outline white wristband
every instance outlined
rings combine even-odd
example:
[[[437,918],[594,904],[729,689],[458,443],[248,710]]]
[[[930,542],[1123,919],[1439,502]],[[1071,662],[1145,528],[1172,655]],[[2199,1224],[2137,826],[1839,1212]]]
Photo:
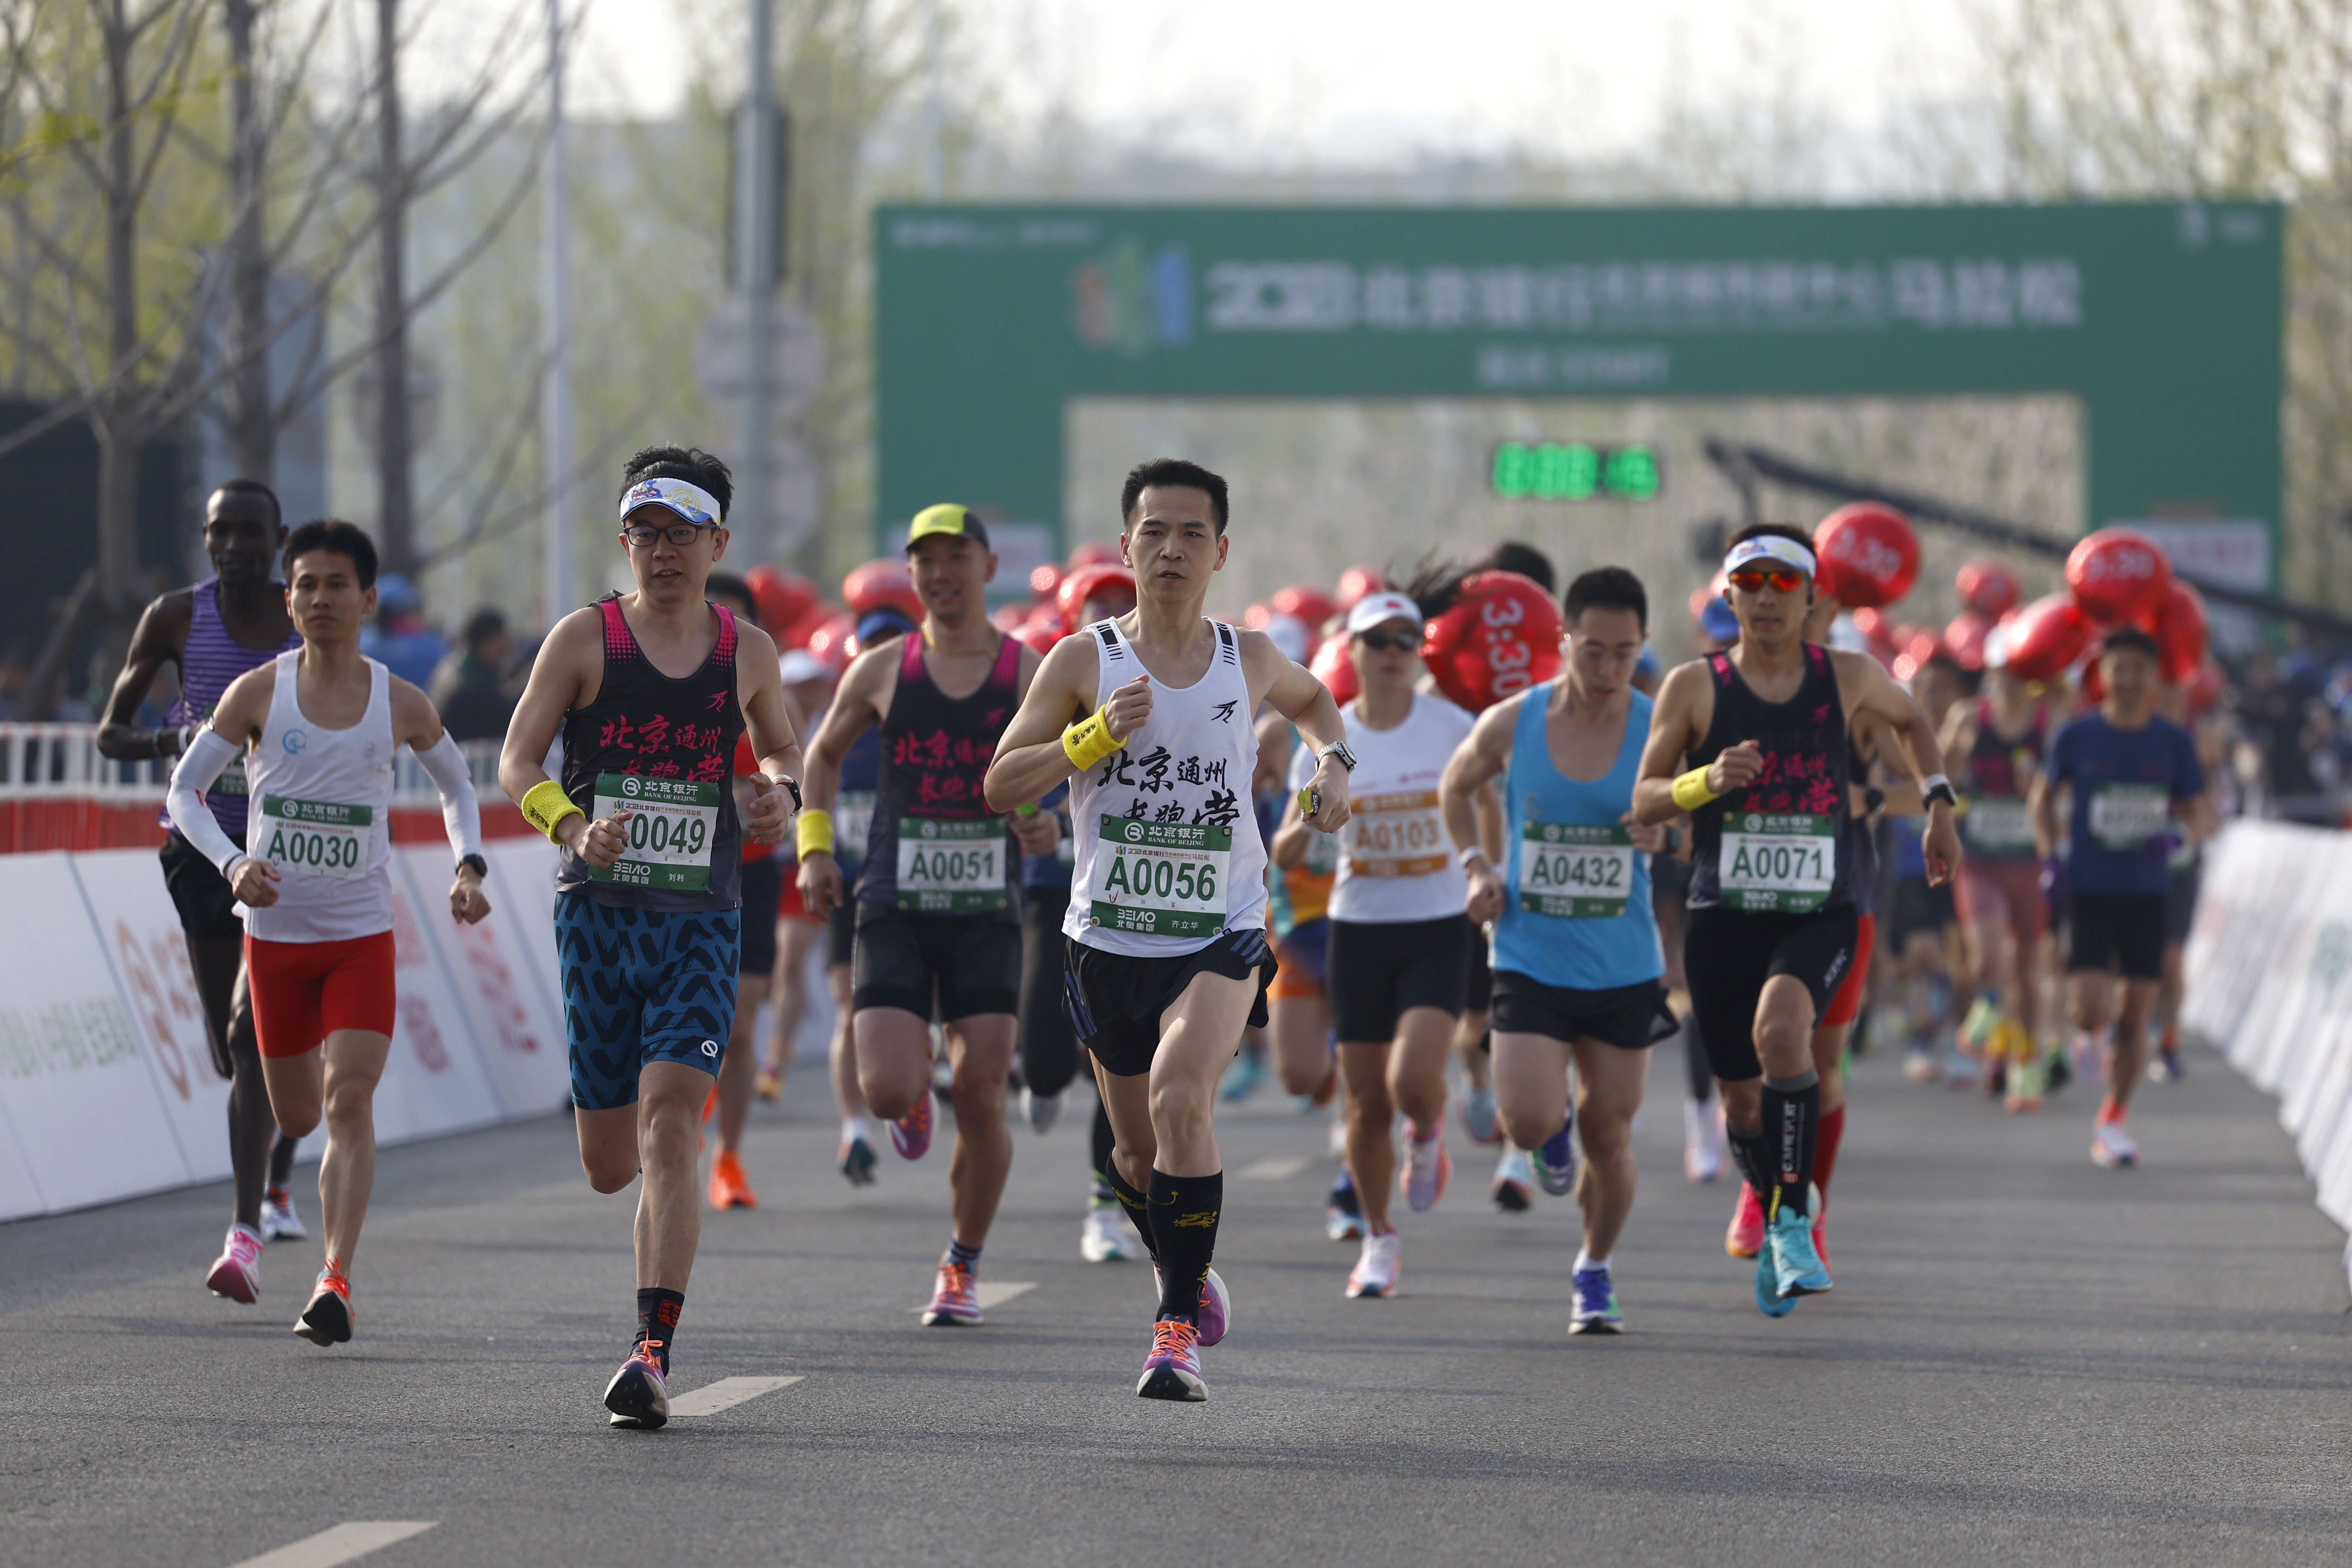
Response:
[[[1482,847],[1473,847],[1458,851],[1457,858],[1464,868],[1468,868],[1474,859],[1484,860],[1488,858]]]

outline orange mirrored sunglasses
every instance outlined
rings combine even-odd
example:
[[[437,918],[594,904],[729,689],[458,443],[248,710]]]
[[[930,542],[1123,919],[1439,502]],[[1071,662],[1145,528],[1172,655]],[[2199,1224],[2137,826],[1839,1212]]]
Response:
[[[1730,584],[1743,592],[1751,593],[1759,592],[1768,585],[1777,592],[1785,594],[1797,592],[1804,581],[1804,574],[1795,570],[1750,568],[1735,571],[1727,575]]]

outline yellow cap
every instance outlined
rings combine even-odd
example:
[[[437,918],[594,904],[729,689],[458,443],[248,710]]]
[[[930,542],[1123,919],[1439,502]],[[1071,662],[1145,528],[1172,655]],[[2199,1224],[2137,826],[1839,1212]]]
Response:
[[[965,537],[972,539],[985,550],[991,547],[985,525],[963,505],[941,502],[919,511],[912,520],[906,545],[910,550],[924,538],[933,536]]]

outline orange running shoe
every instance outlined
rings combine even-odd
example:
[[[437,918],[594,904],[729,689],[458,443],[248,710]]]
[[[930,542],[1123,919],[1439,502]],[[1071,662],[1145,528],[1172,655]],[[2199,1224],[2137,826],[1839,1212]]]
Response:
[[[758,1099],[766,1101],[773,1101],[780,1099],[782,1091],[783,1080],[779,1073],[772,1069],[762,1068],[755,1077],[755,1093]]]
[[[1752,1185],[1743,1180],[1740,1186],[1734,1215],[1727,1229],[1724,1244],[1727,1253],[1733,1258],[1748,1258],[1756,1257],[1763,1247],[1765,1220],[1762,1205]]]
[[[738,1155],[723,1150],[714,1158],[709,1186],[709,1199],[713,1209],[723,1210],[736,1207],[757,1208],[759,1200],[744,1176]]]
[[[983,1322],[972,1270],[950,1261],[942,1261],[937,1271],[934,1299],[921,1316],[922,1326],[976,1326]]]

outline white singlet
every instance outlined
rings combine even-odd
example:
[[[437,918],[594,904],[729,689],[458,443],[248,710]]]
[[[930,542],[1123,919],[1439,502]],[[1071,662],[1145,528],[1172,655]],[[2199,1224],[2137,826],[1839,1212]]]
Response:
[[[278,869],[278,902],[267,907],[236,906],[250,936],[266,942],[316,942],[351,940],[391,930],[394,924],[392,889],[387,869],[395,744],[390,710],[390,673],[381,662],[367,658],[371,691],[362,721],[348,729],[328,729],[309,720],[299,706],[298,649],[278,655],[270,710],[248,764],[250,810],[247,851]]]
[[[1355,923],[1423,921],[1461,913],[1466,896],[1466,878],[1444,826],[1438,787],[1448,761],[1475,723],[1472,714],[1441,697],[1417,691],[1405,719],[1391,730],[1373,730],[1362,721],[1359,703],[1348,707],[1349,739],[1359,763],[1349,778],[1351,818],[1339,836],[1343,842],[1328,908],[1329,918]],[[1292,793],[1311,779],[1318,759],[1301,746],[1292,767]]]
[[[1206,673],[1190,687],[1173,688],[1153,678],[1151,715],[1118,752],[1072,779],[1069,806],[1074,843],[1074,873],[1064,931],[1070,939],[1106,952],[1162,958],[1197,952],[1228,930],[1264,929],[1267,900],[1265,847],[1252,804],[1257,743],[1236,630],[1212,620],[1217,643]],[[1097,706],[1146,670],[1112,620],[1103,620],[1077,634],[1094,638],[1098,666]]]

